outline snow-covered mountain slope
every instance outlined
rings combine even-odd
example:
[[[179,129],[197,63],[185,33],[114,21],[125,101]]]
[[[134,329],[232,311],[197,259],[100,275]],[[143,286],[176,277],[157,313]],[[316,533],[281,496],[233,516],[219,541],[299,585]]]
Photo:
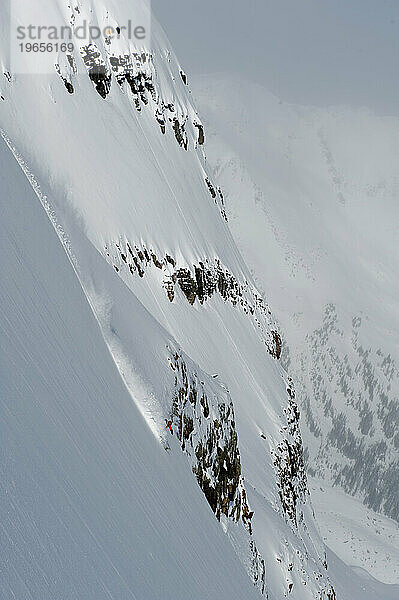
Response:
[[[179,452],[168,454],[154,437],[123,383],[71,264],[46,214],[19,166],[2,141],[0,147],[0,180],[2,192],[0,207],[0,285],[0,396],[2,455],[1,478],[2,568],[0,578],[1,597],[21,600],[51,598],[70,599],[147,598],[171,599],[180,598],[254,598],[258,596],[190,473],[184,458]],[[136,329],[146,335],[166,336],[136,300]],[[93,264],[101,275],[101,257],[91,248]],[[365,597],[358,582],[353,594],[347,598]],[[338,564],[337,579],[340,586],[346,571]],[[379,597],[390,598],[390,588],[379,589]],[[136,381],[135,399],[146,389]],[[116,275],[108,273],[114,284]],[[110,269],[105,266],[103,278]]]
[[[390,600],[394,600],[398,597],[399,589],[399,585],[385,585],[370,575],[367,571],[362,568],[352,568],[348,569],[344,562],[337,557],[331,550],[327,549],[327,559],[331,576],[334,580],[336,589],[337,598],[346,598],[362,600],[366,599],[381,600],[379,599]]]
[[[366,508],[360,501],[345,493],[340,488],[327,486],[320,480],[310,479],[309,485],[318,525],[324,539],[331,549],[349,565],[367,570],[375,579],[393,585],[399,581],[399,528],[397,522]]]
[[[360,498],[366,505],[395,519],[399,518],[399,394],[397,333],[399,320],[398,298],[399,183],[397,168],[399,156],[398,119],[377,117],[365,109],[358,111],[343,108],[319,109],[286,105],[257,85],[220,78],[197,80],[195,88],[207,132],[207,155],[214,169],[214,179],[223,189],[231,230],[261,290],[267,291],[268,299],[284,333],[282,360],[293,378],[301,401],[302,425],[310,472]]]
[[[1,547],[0,597],[22,600],[65,599],[125,599],[256,598],[253,587],[227,539],[213,517],[205,499],[188,470],[183,456],[175,452],[172,460],[154,437],[123,383],[70,262],[36,195],[5,143],[1,139],[0,152],[1,203],[0,208],[0,349],[1,473],[0,483]],[[140,316],[135,325],[150,334],[154,322],[137,300],[134,308]]]
[[[223,192],[214,183],[203,153],[204,129],[191,101],[187,80],[158,25],[153,22],[151,46],[134,47],[127,39],[98,41],[96,46],[78,48],[48,76],[12,74],[5,46],[0,50],[4,77],[1,87],[0,122],[3,138],[35,192],[42,215],[31,213],[32,195],[20,220],[12,212],[4,231],[19,231],[17,247],[5,234],[2,261],[6,276],[10,269],[7,257],[12,251],[15,266],[27,241],[33,248],[25,253],[17,283],[22,299],[31,297],[32,273],[43,291],[36,301],[40,315],[21,305],[28,354],[14,372],[31,376],[24,389],[21,421],[15,425],[16,445],[23,454],[15,471],[23,479],[29,470],[33,487],[40,489],[47,471],[53,479],[47,483],[53,513],[62,519],[70,505],[86,526],[74,525],[75,544],[79,546],[86,527],[91,537],[83,557],[92,567],[96,583],[85,582],[78,568],[62,581],[48,562],[54,546],[60,563],[76,553],[63,532],[37,525],[42,537],[28,540],[23,551],[37,571],[33,572],[13,553],[8,567],[32,592],[23,592],[39,599],[56,585],[60,597],[90,597],[94,589],[105,597],[178,598],[258,597],[333,600],[336,596],[309,500],[294,386],[281,365],[281,337],[268,305],[257,290],[226,223]],[[130,3],[126,0],[108,2],[80,0],[71,8],[66,1],[53,2],[70,21],[117,25],[128,18]],[[38,436],[23,442],[30,423],[29,401],[36,389],[40,413],[32,416]],[[341,599],[372,598],[355,577],[356,594],[341,593]],[[18,332],[11,301],[5,303],[4,322]],[[34,222],[46,214],[58,235],[58,247],[55,236]],[[17,517],[7,521],[6,534],[13,542]],[[113,564],[114,579],[108,584],[104,553]],[[7,577],[4,582],[15,596],[17,583]],[[11,505],[30,490],[20,486]],[[20,510],[25,517],[21,530],[28,529],[29,512]],[[4,348],[5,373],[9,372],[10,358]],[[24,241],[27,224],[36,232]],[[330,573],[339,581],[341,566]],[[170,420],[174,436],[164,426]],[[40,373],[28,371],[30,362]],[[247,572],[249,585],[241,574]]]

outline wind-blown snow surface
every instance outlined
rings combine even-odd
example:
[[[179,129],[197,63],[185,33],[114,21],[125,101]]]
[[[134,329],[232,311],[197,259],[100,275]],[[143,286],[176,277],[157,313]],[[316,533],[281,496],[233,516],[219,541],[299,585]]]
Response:
[[[254,583],[259,593],[270,598],[335,599],[331,580],[350,579],[342,566],[326,569],[324,550],[309,504],[294,389],[279,361],[281,339],[268,306],[257,291],[226,224],[223,195],[211,179],[203,153],[203,126],[192,105],[185,78],[161,30],[154,24],[151,48],[134,49],[126,41],[98,42],[97,48],[82,48],[47,76],[22,76],[10,73],[6,48],[1,51],[4,74],[0,118],[3,137],[37,195],[36,205],[30,195],[20,218],[5,203],[2,267],[7,277],[21,269],[14,291],[4,299],[3,322],[14,332],[24,325],[23,337],[29,353],[21,363],[4,348],[4,385],[10,387],[30,376],[22,392],[20,419],[12,431],[19,443],[5,443],[12,457],[22,453],[13,478],[32,478],[6,499],[5,512],[26,498],[22,530],[25,540],[7,562],[18,583],[7,574],[1,581],[18,598],[18,585],[26,585],[25,598],[51,596],[52,585],[61,597],[95,597],[194,598],[252,597]],[[77,2],[78,10],[59,0],[60,9],[75,18],[115,24],[129,17],[129,1],[110,2],[108,11],[100,2]],[[58,520],[49,532],[41,512],[29,519],[29,510],[40,510],[47,497],[32,505],[31,489],[46,490],[55,517],[65,523],[73,508],[75,547]],[[374,598],[355,577],[349,594],[343,591],[340,598]],[[83,544],[83,562],[63,573],[60,565],[80,555],[75,548]],[[32,315],[32,273],[43,291]],[[14,543],[17,517],[6,522],[5,535]],[[10,297],[24,303],[16,320]],[[165,418],[173,420],[174,437],[165,430]],[[48,213],[47,229],[34,223]],[[112,577],[107,572],[105,551],[113,565]],[[28,521],[38,525],[30,539]],[[6,161],[5,172],[19,182]],[[81,538],[87,529],[90,539],[85,547]],[[8,240],[13,230],[18,243]]]
[[[0,303],[0,341],[1,473],[0,484],[1,546],[0,596],[4,598],[29,599],[120,599],[231,598],[256,597],[249,580],[185,464],[185,459],[176,452],[172,460],[153,436],[122,382],[74,271],[47,217],[24,175],[2,140],[0,154],[2,198],[0,208]],[[137,304],[142,331],[151,330],[151,317]]]

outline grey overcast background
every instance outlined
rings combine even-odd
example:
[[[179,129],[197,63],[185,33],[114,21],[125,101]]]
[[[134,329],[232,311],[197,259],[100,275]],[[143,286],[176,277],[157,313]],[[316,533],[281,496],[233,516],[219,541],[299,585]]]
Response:
[[[165,29],[182,65],[190,75],[220,72],[234,72],[261,83],[270,91],[285,101],[322,106],[343,104],[355,107],[366,106],[381,115],[399,115],[399,0],[247,0],[152,0],[153,11]]]

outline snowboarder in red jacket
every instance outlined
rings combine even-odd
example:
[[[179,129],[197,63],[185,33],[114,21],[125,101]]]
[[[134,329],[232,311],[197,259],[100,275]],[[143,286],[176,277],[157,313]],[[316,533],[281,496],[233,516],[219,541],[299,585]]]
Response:
[[[165,429],[166,428],[168,428],[170,431],[173,436],[172,424],[172,421],[171,421],[167,419],[165,419],[166,425]]]

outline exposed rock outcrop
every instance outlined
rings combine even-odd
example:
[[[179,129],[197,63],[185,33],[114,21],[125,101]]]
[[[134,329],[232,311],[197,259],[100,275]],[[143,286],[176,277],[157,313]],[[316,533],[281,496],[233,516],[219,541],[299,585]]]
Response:
[[[217,395],[200,380],[195,372],[190,372],[181,354],[174,352],[170,358],[170,365],[175,373],[175,388],[171,411],[171,416],[182,450],[189,456],[193,473],[210,506],[219,522],[223,517],[241,525],[244,529],[247,540],[248,558],[247,563],[249,573],[253,582],[263,595],[265,588],[265,563],[257,548],[253,535],[252,524],[253,513],[249,506],[243,478],[233,404],[227,391],[220,389]]]
[[[123,274],[138,275],[142,279],[150,268],[157,267],[163,274],[162,285],[170,301],[175,302],[177,288],[181,291],[189,304],[193,306],[196,301],[202,305],[215,295],[219,295],[222,299],[243,312],[252,321],[253,325],[258,332],[270,355],[279,360],[281,353],[281,338],[278,332],[270,310],[256,290],[246,281],[239,282],[237,278],[224,267],[218,259],[200,261],[190,267],[177,265],[177,261],[167,253],[163,257],[157,256],[153,250],[124,241],[109,243],[105,248],[106,259]]]
[[[303,455],[303,448],[299,422],[300,414],[295,399],[295,392],[290,378],[287,390],[289,399],[287,407],[284,411],[287,421],[287,425],[282,432],[284,436],[283,440],[272,453],[274,464],[276,468],[278,476],[278,485],[280,498],[282,507],[285,514],[291,521],[297,527],[299,517],[297,509],[299,502],[304,502],[308,494],[307,481]]]

